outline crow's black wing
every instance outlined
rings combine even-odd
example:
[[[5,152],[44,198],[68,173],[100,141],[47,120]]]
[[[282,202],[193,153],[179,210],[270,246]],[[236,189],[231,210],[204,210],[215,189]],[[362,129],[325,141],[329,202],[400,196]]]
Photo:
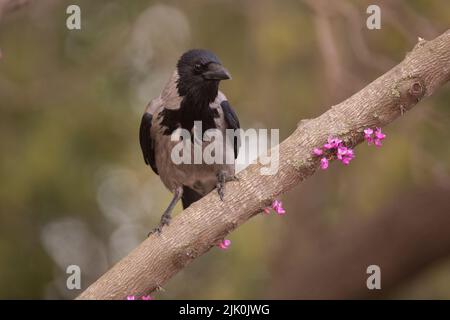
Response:
[[[224,119],[226,123],[228,129],[233,129],[235,130],[240,129],[240,125],[239,120],[236,114],[231,106],[227,100],[221,102],[221,107],[224,115]],[[238,153],[241,143],[241,139],[240,132],[236,132],[234,138],[234,158],[236,159],[238,155]]]
[[[142,151],[145,163],[151,167],[156,174],[158,174],[158,172],[155,161],[154,146],[154,142],[151,136],[150,131],[152,124],[152,116],[149,112],[145,112],[142,118],[140,128],[139,136],[140,144]]]

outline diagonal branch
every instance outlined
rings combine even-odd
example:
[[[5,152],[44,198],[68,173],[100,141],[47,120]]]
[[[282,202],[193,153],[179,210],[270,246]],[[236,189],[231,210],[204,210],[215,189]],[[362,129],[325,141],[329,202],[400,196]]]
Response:
[[[381,127],[388,124],[415,105],[422,98],[431,95],[450,79],[450,29],[432,41],[421,40],[401,63],[340,104],[331,107],[327,112],[312,120],[302,121],[294,133],[279,145],[279,170],[275,175],[265,176],[260,174],[261,164],[254,164],[238,175],[240,181],[228,183],[225,202],[220,201],[217,194],[213,192],[191,206],[174,219],[170,226],[165,228],[161,235],[152,235],[80,295],[77,299],[123,299],[130,294],[140,296],[153,292],[194,259],[203,254],[241,224],[260,212],[271,203],[273,198],[289,190],[314,173],[318,166],[318,160],[311,155],[311,150],[323,144],[329,136],[337,136],[344,140],[347,146],[354,146],[363,141],[363,129],[367,127]]]

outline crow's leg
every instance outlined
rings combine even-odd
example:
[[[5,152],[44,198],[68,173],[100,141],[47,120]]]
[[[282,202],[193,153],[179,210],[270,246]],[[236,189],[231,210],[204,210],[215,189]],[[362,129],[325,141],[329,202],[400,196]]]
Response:
[[[174,208],[178,202],[181,198],[183,193],[183,189],[182,187],[178,187],[175,191],[172,199],[169,205],[161,217],[160,223],[159,223],[158,227],[151,231],[148,235],[149,236],[154,233],[156,232],[160,234],[162,230],[162,227],[169,224],[171,219],[171,214]]]
[[[223,201],[224,197],[225,189],[225,183],[231,181],[238,181],[238,179],[235,175],[231,175],[229,174],[225,171],[220,171],[217,175],[217,184],[216,186],[218,194],[221,200]]]

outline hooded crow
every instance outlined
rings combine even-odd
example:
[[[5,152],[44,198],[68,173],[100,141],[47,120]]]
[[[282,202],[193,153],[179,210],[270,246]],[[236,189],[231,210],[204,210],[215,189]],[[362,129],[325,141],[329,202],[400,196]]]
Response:
[[[227,161],[211,164],[185,163],[175,164],[171,156],[173,148],[179,141],[172,141],[171,136],[178,128],[187,130],[193,137],[196,121],[201,121],[202,134],[209,129],[219,129],[224,138],[221,145],[224,155],[231,152],[236,160],[240,142],[238,133],[231,139],[227,139],[225,129],[232,129],[236,130],[240,128],[239,120],[224,94],[219,89],[219,84],[221,80],[231,79],[231,75],[222,65],[218,58],[211,51],[200,49],[196,49],[185,52],[178,61],[176,69],[159,96],[149,103],[142,118],[140,128],[140,144],[145,162],[158,175],[165,186],[173,193],[173,197],[168,207],[163,214],[159,225],[154,231],[161,232],[162,227],[170,222],[172,210],[181,198],[183,210],[215,188],[223,201],[225,182],[235,179],[234,172],[234,165]],[[199,143],[202,151],[210,143],[202,139]]]

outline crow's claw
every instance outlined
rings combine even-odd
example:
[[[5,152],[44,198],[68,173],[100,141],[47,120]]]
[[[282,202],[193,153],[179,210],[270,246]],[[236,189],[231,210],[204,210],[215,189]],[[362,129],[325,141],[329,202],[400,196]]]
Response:
[[[169,215],[163,215],[161,218],[160,224],[154,229],[148,233],[147,237],[148,237],[152,234],[157,233],[158,235],[161,234],[163,226],[168,225],[169,225],[171,218]]]
[[[220,181],[217,185],[217,188],[218,194],[222,202],[224,199],[224,190],[225,188],[224,183],[220,183]]]
[[[222,171],[217,174],[217,182],[218,180],[216,187],[217,187],[217,191],[219,196],[222,201],[224,200],[225,190],[225,183],[228,182],[232,181],[236,181],[240,180],[234,175],[231,175],[226,172],[227,171]]]

